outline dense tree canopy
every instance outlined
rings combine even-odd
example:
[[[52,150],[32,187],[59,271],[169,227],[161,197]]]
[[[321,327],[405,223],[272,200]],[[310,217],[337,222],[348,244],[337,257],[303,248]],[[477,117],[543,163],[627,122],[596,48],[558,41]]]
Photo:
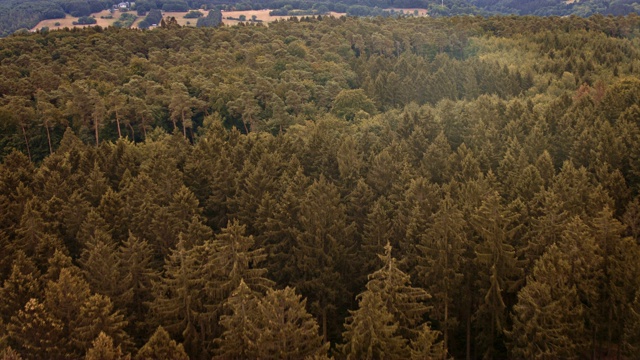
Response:
[[[14,36],[0,40],[0,299],[0,355],[11,358],[291,358],[567,358],[633,358],[640,347],[640,244],[640,80],[640,17],[595,17],[587,18],[480,17],[377,19],[318,17],[281,21],[268,25],[186,28],[173,25],[147,31],[99,27]]]

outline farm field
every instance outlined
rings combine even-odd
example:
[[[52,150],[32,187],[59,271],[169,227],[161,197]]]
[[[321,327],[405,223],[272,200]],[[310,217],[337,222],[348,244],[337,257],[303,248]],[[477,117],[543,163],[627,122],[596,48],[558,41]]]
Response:
[[[107,27],[112,25],[119,19],[121,15],[126,13],[117,11],[111,14],[109,10],[104,10],[97,13],[93,13],[91,16],[95,18],[97,22],[96,24],[86,25],[76,25],[72,24],[79,19],[77,17],[73,17],[67,14],[67,16],[63,19],[50,19],[42,21],[30,30],[33,31],[47,26],[50,30],[54,30],[64,28],[95,26]],[[111,19],[102,18],[109,16],[111,15],[114,17]],[[143,17],[139,18],[141,19],[137,19],[134,25],[142,19]],[[135,14],[135,11],[129,11],[130,14]],[[58,26],[54,25],[59,22]]]
[[[63,19],[51,19],[42,21],[30,30],[35,31],[47,26],[50,30],[60,29],[66,27],[82,27],[98,25],[102,27],[107,27],[113,25],[123,13],[115,11],[113,19],[108,19],[100,18],[111,15],[108,9],[91,15],[97,20],[97,23],[92,25],[73,25],[73,22],[78,20],[78,18],[69,16]],[[263,10],[227,11],[222,11],[223,21],[224,25],[236,25],[241,21],[235,20],[244,15],[248,21],[254,16],[266,24],[280,19],[287,19],[292,16],[273,16],[269,15],[270,9]],[[180,26],[195,26],[197,19],[187,19],[183,16],[188,12],[163,12],[165,19],[174,17]],[[427,16],[427,9],[406,9],[394,8],[395,12],[403,11],[410,14],[417,10],[419,16]],[[136,28],[139,22],[143,20],[145,16],[139,16],[131,27]],[[331,12],[329,14],[338,18],[346,13]],[[206,11],[202,11],[206,16]],[[54,25],[59,22],[58,26]],[[128,13],[136,13],[131,11]]]

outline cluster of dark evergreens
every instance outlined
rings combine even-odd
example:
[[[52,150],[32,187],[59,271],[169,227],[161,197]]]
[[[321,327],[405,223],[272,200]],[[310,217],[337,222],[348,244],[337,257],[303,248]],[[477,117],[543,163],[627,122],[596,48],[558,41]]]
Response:
[[[180,28],[177,24],[149,31],[93,28],[15,36],[0,40],[0,348],[5,358],[94,359],[218,358],[320,359],[328,357],[357,359],[494,358],[633,358],[640,350],[640,105],[640,17],[598,18],[416,18],[398,19],[312,18],[255,26]]]

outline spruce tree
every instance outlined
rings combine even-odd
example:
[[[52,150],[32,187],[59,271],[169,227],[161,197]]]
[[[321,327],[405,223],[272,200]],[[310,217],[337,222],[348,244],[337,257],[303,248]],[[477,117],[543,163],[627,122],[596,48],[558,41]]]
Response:
[[[319,328],[317,322],[306,310],[306,299],[302,299],[301,295],[296,294],[293,288],[287,287],[281,290],[268,290],[266,295],[257,304],[259,334],[255,345],[258,351],[256,356],[261,359],[284,359],[289,360],[303,358],[309,356],[326,354],[329,345],[319,333]]]
[[[176,248],[172,250],[165,262],[163,275],[154,285],[154,299],[149,305],[153,322],[162,325],[168,329],[161,332],[168,332],[177,337],[183,339],[189,352],[203,350],[202,340],[204,321],[203,315],[206,311],[203,302],[203,286],[204,282],[199,273],[198,255],[193,249],[189,250],[185,248],[183,241],[179,241]]]
[[[585,341],[584,306],[580,300],[576,285],[569,275],[572,271],[570,262],[557,246],[551,245],[542,257],[536,261],[532,274],[528,279],[527,284],[518,294],[518,302],[513,309],[513,328],[507,332],[510,341],[510,355],[515,358],[554,358],[573,359],[582,358],[587,345]]]
[[[254,237],[245,235],[246,227],[237,221],[229,222],[229,223],[215,239],[212,243],[208,243],[204,245],[207,261],[203,265],[204,277],[208,280],[205,285],[205,289],[211,298],[216,302],[221,303],[228,298],[232,291],[237,288],[242,279],[253,291],[264,292],[273,286],[273,282],[265,277],[267,270],[258,266],[265,260],[266,255],[262,249],[254,249]]]
[[[9,346],[1,351],[0,354],[0,360],[23,360],[22,356],[16,351],[14,350]]]
[[[256,325],[258,316],[257,307],[258,300],[255,296],[254,292],[241,280],[240,284],[227,300],[224,307],[230,312],[220,317],[220,323],[225,329],[221,337],[214,340],[218,346],[216,350],[217,358],[222,359],[238,359],[257,358],[257,353],[256,343],[261,331]]]
[[[28,358],[59,359],[70,358],[65,352],[60,344],[64,339],[63,324],[52,314],[36,299],[30,299],[25,305],[23,309],[18,311],[16,315],[12,317],[11,321],[7,326],[10,342],[16,346],[16,350],[23,356]]]
[[[103,331],[99,334],[92,343],[92,347],[86,352],[85,360],[129,360],[132,358],[128,355],[124,356],[120,346],[115,347],[113,343],[113,339],[107,335]]]
[[[339,306],[339,302],[347,298],[347,281],[346,276],[350,273],[348,257],[352,247],[353,225],[346,223],[345,207],[340,203],[340,197],[337,188],[321,176],[320,180],[316,181],[308,188],[300,209],[300,231],[297,236],[293,251],[296,261],[297,270],[291,282],[311,303],[311,311],[320,319],[325,342],[328,338],[328,326],[335,330],[340,325],[334,322],[329,325],[329,320],[337,320],[333,317],[329,318]]]
[[[340,347],[341,352],[349,359],[365,359],[369,360],[380,359],[406,359],[408,354],[406,346],[407,341],[397,333],[399,325],[392,314],[388,311],[387,306],[381,295],[370,291],[358,295],[359,308],[354,311],[350,311],[351,316],[346,321],[344,334],[345,344]]]
[[[3,282],[3,286],[0,289],[0,319],[4,324],[8,323],[12,316],[16,314],[19,310],[22,310],[29,299],[34,298],[40,298],[42,294],[40,273],[31,260],[25,256],[24,252],[18,252],[13,263],[9,277]]]
[[[429,307],[424,303],[432,297],[423,289],[411,286],[410,276],[399,269],[397,263],[396,259],[391,256],[392,247],[388,242],[385,247],[385,251],[383,255],[378,255],[383,263],[383,267],[369,275],[369,280],[366,286],[367,290],[379,294],[386,305],[388,310],[399,323],[399,333],[405,338],[411,340],[416,336],[418,327],[422,324],[424,315],[429,311]]]
[[[511,240],[517,228],[513,225],[514,215],[500,204],[500,198],[497,192],[488,194],[471,219],[472,226],[480,237],[480,242],[476,247],[476,261],[480,270],[480,276],[478,280],[481,290],[482,299],[476,315],[478,324],[483,330],[479,339],[485,357],[492,358],[499,355],[497,347],[500,341],[506,321],[506,311],[505,294],[514,292],[521,272],[514,248],[511,244]]]
[[[73,332],[70,334],[73,344],[84,353],[91,347],[91,342],[95,339],[102,333],[106,334],[116,343],[118,347],[129,348],[133,345],[130,338],[124,329],[127,324],[123,314],[119,311],[114,311],[110,298],[96,294],[89,297],[81,307],[79,311],[78,319],[73,323]]]
[[[98,231],[86,246],[81,255],[80,260],[80,264],[85,278],[94,292],[116,299],[127,291],[126,284],[121,276],[120,269],[121,265],[117,256],[116,245],[108,235]]]
[[[119,267],[119,279],[121,279],[123,288],[128,289],[114,298],[114,303],[122,307],[126,312],[129,323],[128,331],[135,338],[141,333],[144,328],[144,321],[149,311],[149,303],[153,297],[153,282],[158,280],[159,275],[152,265],[153,252],[147,241],[138,239],[130,233],[128,238],[118,249],[116,255],[118,259]]]
[[[185,352],[182,344],[177,344],[175,340],[172,340],[167,331],[163,327],[159,326],[155,332],[150,338],[144,346],[140,349],[135,357],[135,360],[154,360],[161,359],[184,360],[189,360],[189,358]]]
[[[417,247],[422,252],[418,267],[418,272],[420,280],[435,298],[433,316],[441,322],[444,336],[443,340],[445,349],[448,345],[448,335],[451,324],[456,321],[452,316],[455,302],[456,290],[462,286],[463,277],[462,268],[465,261],[464,254],[471,245],[466,238],[466,222],[463,214],[456,205],[448,194],[441,200],[439,210],[433,216],[433,222],[430,228],[421,238],[421,244]]]

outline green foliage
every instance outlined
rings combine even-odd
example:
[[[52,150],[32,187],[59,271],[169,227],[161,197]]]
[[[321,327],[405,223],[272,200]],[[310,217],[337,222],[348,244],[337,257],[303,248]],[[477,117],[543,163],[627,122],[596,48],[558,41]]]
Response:
[[[75,23],[74,21],[74,25],[87,25],[96,24],[97,22],[98,21],[94,18],[89,16],[82,16],[78,18],[78,19]]]
[[[185,352],[182,344],[178,344],[170,338],[169,333],[160,326],[144,345],[138,352],[135,357],[136,360],[170,359],[181,360],[188,360],[189,358]]]
[[[282,290],[268,290],[265,296],[258,299],[242,281],[238,288],[230,297],[226,305],[232,314],[221,317],[220,322],[226,329],[220,340],[219,359],[228,359],[257,358],[264,359],[294,359],[325,355],[328,349],[328,343],[323,343],[322,338],[318,332],[319,327],[315,320],[305,309],[306,301],[291,288],[287,287]]]
[[[0,252],[0,349],[9,346],[23,358],[79,359],[85,356],[168,358],[174,353],[176,358],[327,357],[327,344],[353,358],[511,358],[632,357],[637,354],[639,321],[640,160],[637,95],[639,18],[573,17],[358,18],[325,16],[213,29],[180,27],[175,19],[152,31],[92,27],[15,36],[0,40]],[[84,12],[88,7],[79,3],[68,8]]]
[[[113,339],[107,335],[103,332],[101,332],[92,343],[92,347],[86,352],[85,360],[121,360],[130,359],[130,355],[123,356],[120,346],[115,347],[113,343]]]
[[[117,21],[113,23],[114,28],[115,27],[122,28],[129,28],[137,18],[137,16],[133,14],[129,13],[122,13]]]
[[[193,11],[189,11],[186,15],[185,13],[184,18],[190,18],[188,19],[198,18],[204,16],[204,15],[202,12],[198,11],[191,10]]]

